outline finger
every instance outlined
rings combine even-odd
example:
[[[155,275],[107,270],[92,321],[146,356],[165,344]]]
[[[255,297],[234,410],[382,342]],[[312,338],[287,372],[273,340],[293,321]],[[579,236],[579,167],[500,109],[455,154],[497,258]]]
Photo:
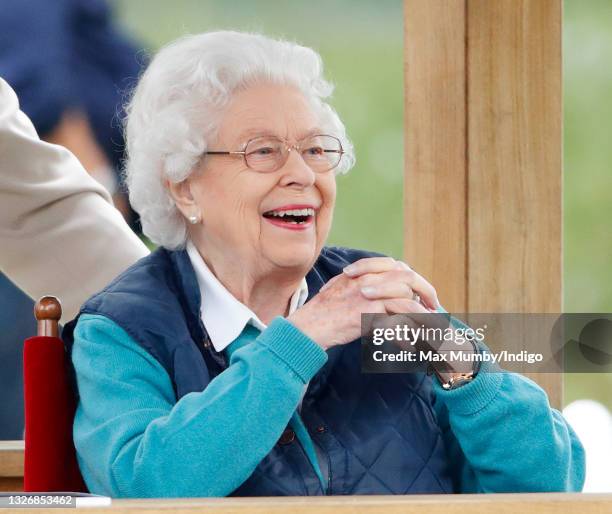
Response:
[[[417,273],[410,269],[403,268],[381,273],[371,273],[360,276],[358,279],[362,288],[369,287],[379,288],[383,284],[395,283],[396,284],[403,283],[408,285],[411,289],[406,294],[402,295],[412,299],[415,292],[420,296],[425,306],[434,311],[440,306],[436,291],[430,283]],[[377,294],[372,290],[372,296]]]
[[[423,277],[410,268],[400,272],[397,279],[402,279],[406,281],[411,288],[424,300],[425,306],[430,309],[435,310],[440,307],[440,305],[435,288]]]
[[[442,313],[437,312],[433,313],[429,311],[422,314],[420,313],[411,313],[411,319],[418,324],[427,326],[433,328],[447,329],[450,325],[450,321],[448,316]]]
[[[411,313],[428,313],[427,309],[422,305],[420,303],[413,300],[403,299],[389,299],[383,301],[386,310],[388,314]]]
[[[394,283],[404,283],[409,285],[410,276],[406,274],[406,271],[402,270],[396,268],[396,269],[389,271],[378,273],[366,273],[356,277],[347,277],[347,279],[356,281],[360,287],[369,286],[377,286],[381,284]]]
[[[378,313],[370,312],[362,316],[362,327],[363,333],[368,333],[375,329],[381,329],[392,328],[403,323],[409,317],[404,314],[396,314],[390,315],[387,313],[383,303],[381,302],[381,312]]]
[[[369,299],[412,299],[414,294],[412,288],[405,282],[394,281],[392,282],[380,283],[376,285],[369,285],[363,286],[360,290],[365,297]]]
[[[396,267],[400,269],[408,270],[412,270],[412,269],[408,264],[403,261],[399,260],[396,260]]]
[[[394,329],[399,326],[416,326],[416,324],[411,317],[416,315],[413,313],[390,314],[385,310],[385,315],[371,316],[369,328],[372,329],[380,329],[384,330],[390,328]]]
[[[372,257],[361,259],[347,266],[343,270],[343,272],[350,277],[356,277],[368,273],[378,273],[392,270],[397,268],[397,261],[390,257]]]

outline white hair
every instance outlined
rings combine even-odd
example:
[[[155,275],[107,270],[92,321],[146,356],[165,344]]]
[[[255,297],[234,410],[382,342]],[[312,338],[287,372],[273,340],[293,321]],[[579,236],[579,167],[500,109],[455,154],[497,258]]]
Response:
[[[156,55],[140,79],[127,108],[125,129],[127,149],[125,176],[131,204],[140,217],[143,231],[153,242],[169,249],[184,247],[187,234],[186,221],[177,208],[164,182],[166,178],[175,183],[185,180],[197,167],[197,163],[216,133],[221,116],[233,93],[261,80],[298,87],[319,115],[323,128],[339,138],[345,151],[336,173],[346,173],[354,164],[354,151],[343,124],[334,109],[324,101],[333,92],[333,86],[322,77],[322,58],[312,49],[287,41],[277,40],[258,34],[229,31],[219,31],[184,37],[162,48]]]

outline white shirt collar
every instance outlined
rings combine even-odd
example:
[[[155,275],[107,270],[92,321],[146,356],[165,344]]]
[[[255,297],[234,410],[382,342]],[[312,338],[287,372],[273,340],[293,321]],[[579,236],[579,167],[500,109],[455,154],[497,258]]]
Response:
[[[261,330],[265,329],[266,325],[245,305],[235,298],[215,276],[209,268],[193,243],[189,240],[185,246],[195,272],[201,295],[201,318],[216,351],[222,351],[241,334],[248,323]],[[300,285],[290,300],[289,315],[304,304],[308,296],[308,287],[304,277]]]

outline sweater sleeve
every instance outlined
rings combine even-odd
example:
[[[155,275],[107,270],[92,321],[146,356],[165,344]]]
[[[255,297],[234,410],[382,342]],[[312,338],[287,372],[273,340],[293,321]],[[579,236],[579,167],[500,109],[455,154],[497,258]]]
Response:
[[[435,406],[454,475],[456,490],[463,493],[496,492],[568,492],[581,491],[585,476],[585,453],[580,441],[561,413],[550,407],[546,393],[535,382],[520,374],[503,371],[495,365],[484,361],[474,381],[454,390],[445,390],[434,379]],[[490,351],[481,345],[480,351]]]
[[[245,481],[278,440],[297,406],[303,387],[327,360],[327,353],[285,319],[278,317],[252,342],[234,351],[227,369],[214,378],[203,391],[190,393],[176,401],[170,378],[160,363],[111,320],[99,315],[83,315],[77,324],[72,355],[80,398],[74,422],[74,439],[81,471],[91,492],[116,497],[208,497],[228,495]]]

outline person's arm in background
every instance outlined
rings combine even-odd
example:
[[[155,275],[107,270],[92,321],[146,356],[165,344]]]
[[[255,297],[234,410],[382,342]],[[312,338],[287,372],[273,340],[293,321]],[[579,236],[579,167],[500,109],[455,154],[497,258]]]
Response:
[[[129,228],[119,212],[114,208],[106,190],[89,176],[77,159],[65,148],[40,141],[28,117],[20,111],[16,94],[5,81],[0,78],[0,270],[31,297],[36,298],[44,294],[57,295],[63,303],[64,319],[71,319],[85,300],[131,264],[148,253],[147,248]]]

